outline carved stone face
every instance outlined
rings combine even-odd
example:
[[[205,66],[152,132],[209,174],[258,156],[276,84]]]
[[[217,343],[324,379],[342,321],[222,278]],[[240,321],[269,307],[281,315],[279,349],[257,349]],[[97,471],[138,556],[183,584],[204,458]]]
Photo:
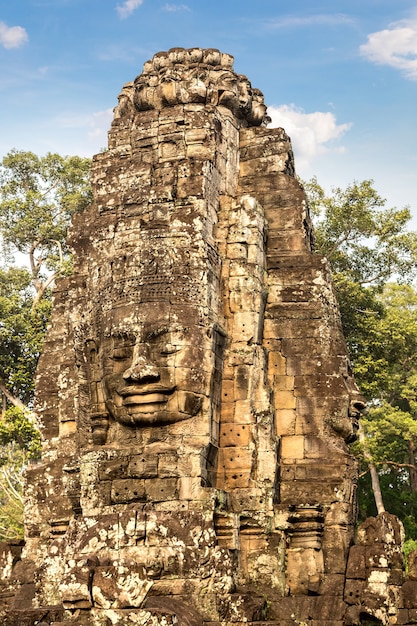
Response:
[[[344,421],[344,429],[341,433],[344,437],[346,443],[353,443],[357,438],[360,417],[366,412],[366,402],[359,389],[353,377],[353,371],[349,362],[347,365],[347,373],[345,381],[349,393],[348,398],[347,418]]]
[[[113,319],[102,339],[100,349],[100,357],[102,372],[102,386],[105,404],[111,416],[119,423],[136,426],[175,423],[195,416],[201,411],[205,397],[209,397],[214,358],[210,333],[184,314],[184,307],[172,307],[164,314],[157,313],[154,307],[145,304],[135,308],[134,316],[130,307],[120,307],[113,311]]]

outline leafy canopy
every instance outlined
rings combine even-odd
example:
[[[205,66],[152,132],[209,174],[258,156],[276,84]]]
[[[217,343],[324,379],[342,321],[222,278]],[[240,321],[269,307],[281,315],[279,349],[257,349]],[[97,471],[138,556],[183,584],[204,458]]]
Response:
[[[91,188],[89,182],[90,159],[75,156],[67,157],[49,153],[42,158],[30,152],[13,150],[3,158],[0,168],[0,232],[6,254],[12,255],[15,251],[28,255],[32,281],[37,293],[33,303],[35,307],[46,290],[56,277],[71,271],[71,262],[66,238],[71,216],[74,212],[83,210],[91,201]]]
[[[367,180],[350,184],[345,189],[334,188],[331,195],[327,195],[315,178],[305,184],[312,214],[315,219],[316,239],[317,251],[327,257],[335,274],[343,273],[344,277],[360,285],[382,285],[395,275],[401,278],[409,280],[416,275],[417,264],[417,234],[406,229],[411,216],[409,209],[385,208],[386,201],[380,197],[373,187],[373,181]]]
[[[0,163],[0,233],[5,261],[0,268],[0,390],[1,408],[0,431],[0,539],[12,539],[22,536],[22,471],[29,460],[40,456],[40,435],[35,425],[32,413],[35,371],[50,314],[50,287],[55,279],[71,271],[71,258],[66,241],[71,216],[74,212],[83,210],[91,201],[91,191],[89,183],[90,160],[77,157],[65,157],[55,154],[40,157],[30,152],[12,150]],[[12,256],[16,252],[27,256],[26,266],[18,267],[12,264]]]

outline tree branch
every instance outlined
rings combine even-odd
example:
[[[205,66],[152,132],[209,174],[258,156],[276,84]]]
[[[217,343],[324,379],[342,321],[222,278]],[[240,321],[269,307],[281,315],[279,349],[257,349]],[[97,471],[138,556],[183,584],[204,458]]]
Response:
[[[331,248],[328,253],[324,254],[329,261],[335,251],[339,248],[341,244],[348,240],[352,232],[352,229],[349,229],[345,235],[337,240]]]
[[[376,469],[375,465],[370,454],[368,450],[366,439],[363,429],[360,424],[358,433],[359,437],[359,442],[362,444],[364,457],[369,469],[371,477],[372,489],[378,514],[385,512],[385,508],[383,502],[379,479]]]
[[[49,276],[47,280],[43,283],[41,283],[33,300],[32,307],[32,312],[36,308],[45,292],[51,283],[59,276],[59,272],[54,272],[53,274]]]
[[[31,417],[33,417],[33,414],[23,402],[18,398],[13,395],[7,388],[0,379],[0,391],[2,392],[12,405],[21,410],[22,412]]]
[[[375,461],[376,466],[377,465],[391,465],[400,468],[405,468],[416,469],[414,465],[407,463],[398,463],[393,461],[389,461],[383,460],[385,461]]]

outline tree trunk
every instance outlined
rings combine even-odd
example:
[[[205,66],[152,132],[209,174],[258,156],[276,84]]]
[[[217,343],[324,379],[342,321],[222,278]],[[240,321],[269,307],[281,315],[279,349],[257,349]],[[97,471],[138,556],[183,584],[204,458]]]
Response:
[[[18,398],[13,395],[6,387],[3,382],[0,381],[0,391],[7,399],[12,405],[18,408],[28,417],[32,417],[32,413],[24,403]]]
[[[410,468],[409,469],[410,486],[411,492],[417,492],[417,469],[415,463],[415,444],[413,440],[408,440],[408,456]]]
[[[372,462],[368,462],[368,465],[371,477],[372,488],[378,514],[385,512],[385,509],[382,496],[379,479],[375,466]]]
[[[372,461],[372,458],[368,450],[365,435],[361,426],[359,426],[359,440],[363,447],[364,457],[368,465],[371,477],[371,481],[373,493],[378,514],[385,512],[378,474],[375,466]]]
[[[46,281],[42,283],[38,281],[36,289],[36,294],[33,300],[32,307],[32,311],[34,310],[42,298],[46,290],[57,277],[59,275],[58,272],[54,272]]]

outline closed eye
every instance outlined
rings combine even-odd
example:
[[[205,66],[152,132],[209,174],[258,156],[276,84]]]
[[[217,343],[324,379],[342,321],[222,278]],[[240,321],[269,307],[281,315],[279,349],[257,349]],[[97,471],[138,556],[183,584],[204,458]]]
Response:
[[[117,361],[125,360],[131,358],[132,354],[132,349],[130,348],[115,348],[111,356],[111,359]]]
[[[179,351],[179,349],[180,351],[182,346],[169,343],[165,344],[162,348],[161,346],[160,353],[163,355],[168,355],[173,354]]]

